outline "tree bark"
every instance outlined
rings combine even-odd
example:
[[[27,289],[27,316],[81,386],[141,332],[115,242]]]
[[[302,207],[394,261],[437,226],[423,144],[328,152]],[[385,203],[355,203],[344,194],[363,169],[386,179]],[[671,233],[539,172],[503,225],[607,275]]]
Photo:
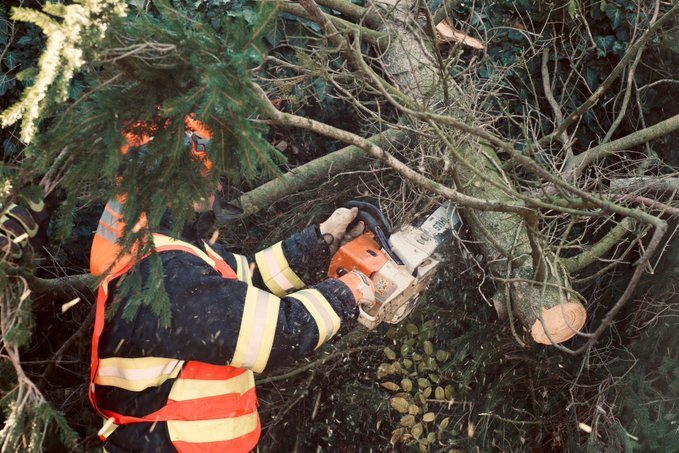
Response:
[[[534,340],[543,344],[560,343],[574,336],[585,323],[586,311],[571,288],[567,275],[557,259],[550,259],[535,236],[537,232],[528,230],[525,217],[513,213],[486,211],[474,211],[466,209],[463,213],[472,234],[479,242],[492,274],[501,283],[494,299],[499,316],[516,315],[524,326],[530,329]],[[422,104],[440,105],[443,95],[443,81],[439,79],[430,39],[417,26],[417,1],[376,0],[375,5],[384,11],[385,22],[383,30],[396,37],[384,54],[384,69],[400,90]],[[497,200],[509,204],[516,204],[519,198],[511,184],[502,174],[500,162],[493,149],[468,136],[460,138],[460,131],[445,128],[442,133],[449,137],[445,146],[453,161],[457,190],[476,198]],[[450,104],[443,107],[444,112],[456,117],[473,110],[467,106],[463,95],[451,96]],[[453,149],[453,143],[463,143],[457,149]],[[441,147],[443,143],[430,143],[434,147]],[[452,89],[448,92],[461,93],[459,89]],[[464,121],[473,122],[472,118],[460,118]]]
[[[237,199],[231,201],[231,203],[240,206],[244,211],[244,216],[248,216],[272,205],[283,196],[303,190],[316,183],[339,173],[368,167],[373,160],[361,149],[356,146],[348,146],[339,150],[300,166],[242,195]],[[412,140],[411,133],[405,129],[391,129],[370,138],[370,141],[386,149],[392,149],[403,146]]]

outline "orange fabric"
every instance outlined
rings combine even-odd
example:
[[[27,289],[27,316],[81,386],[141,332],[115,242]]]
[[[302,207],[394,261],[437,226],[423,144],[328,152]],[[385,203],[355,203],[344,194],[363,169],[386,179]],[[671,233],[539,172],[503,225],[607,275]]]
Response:
[[[196,119],[195,113],[185,117],[185,126],[187,130],[198,135],[201,139],[212,139],[212,134],[208,127],[202,122]],[[202,173],[205,177],[213,168],[214,164],[208,157],[206,151],[197,149],[196,143],[192,141],[192,153],[199,158],[203,165]]]
[[[100,338],[105,324],[105,309],[108,296],[108,278],[100,285],[97,297],[94,330],[92,339],[91,366],[89,393],[90,400],[96,411],[106,418],[112,418],[117,425],[133,423],[178,420],[188,421],[238,417],[256,412],[258,403],[254,386],[243,394],[233,393],[181,401],[168,400],[165,406],[155,412],[142,417],[128,416],[101,408],[97,405],[94,381],[99,363],[98,351]],[[173,442],[178,451],[190,453],[199,452],[214,452],[237,451],[246,452],[252,450],[256,445],[260,436],[261,426],[258,418],[256,429],[245,435],[228,441],[197,443],[183,442]],[[227,379],[239,376],[247,370],[228,366],[221,366],[189,360],[177,379],[204,379],[208,380]],[[206,247],[211,253],[211,257],[215,262],[214,268],[225,278],[235,278],[236,274],[221,257]],[[179,250],[196,255],[192,249],[178,245],[164,246],[158,252]],[[111,280],[119,277],[130,270],[134,262],[130,262],[111,277]]]
[[[113,241],[101,235],[99,231],[95,233],[90,253],[90,272],[96,276],[102,276],[107,273],[110,274],[115,274],[135,260],[135,256],[138,250],[139,244],[135,244],[129,254],[121,254],[122,249],[117,241],[122,237],[126,225],[122,219],[122,213],[117,212],[111,208],[110,202],[105,205],[105,212],[116,219],[117,227],[110,225],[103,220],[103,215],[99,222],[99,226],[109,231],[117,239]],[[143,228],[147,223],[146,217],[143,213],[137,225]],[[115,198],[119,203],[123,204],[125,199],[122,195]]]
[[[117,425],[146,422],[159,422],[171,420],[190,421],[238,417],[252,413],[257,410],[257,401],[255,389],[253,388],[241,395],[237,394],[228,394],[183,401],[168,401],[166,405],[157,411],[142,417],[127,416],[113,411],[99,408],[99,413],[106,418],[112,417]]]
[[[215,365],[202,362],[197,362],[191,361],[185,365],[180,375],[180,378],[185,379],[223,380],[239,376],[245,372],[246,370],[242,368],[231,367],[227,367],[219,365]]]

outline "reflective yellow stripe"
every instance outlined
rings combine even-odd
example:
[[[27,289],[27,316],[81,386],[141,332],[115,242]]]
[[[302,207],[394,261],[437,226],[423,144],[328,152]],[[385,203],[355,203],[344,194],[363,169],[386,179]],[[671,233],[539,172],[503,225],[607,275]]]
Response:
[[[108,438],[119,425],[113,423],[108,420],[106,420],[103,425],[101,429],[98,433],[98,435],[102,436],[104,439]]]
[[[268,361],[276,329],[280,304],[280,298],[251,286],[247,290],[241,323],[235,351],[231,365],[238,367],[250,369],[256,372],[263,371]]]
[[[250,370],[247,370],[239,376],[224,380],[177,379],[173,385],[168,398],[175,401],[181,401],[234,393],[242,394],[255,386],[254,375]]]
[[[186,242],[178,240],[162,235],[158,235],[154,234],[153,236],[154,242],[155,247],[168,246],[179,246],[186,247],[191,249],[202,259],[213,268],[216,264],[214,260],[208,256],[205,252],[198,248]]]
[[[99,385],[113,386],[132,391],[140,391],[150,387],[158,386],[169,379],[176,378],[182,368],[184,361],[172,359],[152,357],[146,358],[116,358],[110,358],[100,359],[94,382]]]
[[[248,284],[252,284],[251,274],[248,261],[246,257],[241,255],[233,254],[236,261],[236,265],[237,269],[236,268],[237,276],[238,280],[242,281]]]
[[[214,442],[230,440],[247,434],[255,430],[258,424],[258,415],[256,411],[252,413],[238,417],[196,421],[167,421],[167,426],[171,441],[181,441],[195,443]]]
[[[292,294],[289,296],[300,301],[309,312],[317,325],[319,338],[317,348],[336,334],[341,324],[341,320],[325,297],[318,291],[314,289],[305,289]]]
[[[282,250],[282,241],[271,247],[259,252],[254,256],[265,284],[275,295],[282,296],[292,289],[300,289],[305,286],[302,280],[290,269],[289,264]]]

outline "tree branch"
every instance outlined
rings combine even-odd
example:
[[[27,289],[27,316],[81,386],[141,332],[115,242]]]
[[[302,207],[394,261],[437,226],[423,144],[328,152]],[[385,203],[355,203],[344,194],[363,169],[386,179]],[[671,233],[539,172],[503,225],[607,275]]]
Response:
[[[627,217],[617,225],[603,238],[588,250],[576,256],[568,258],[562,258],[561,263],[569,273],[579,272],[590,265],[594,263],[609,252],[613,248],[620,244],[625,236],[630,232],[636,223],[634,219]]]
[[[655,34],[659,30],[673,19],[679,11],[679,3],[669,11],[649,28],[639,40],[629,47],[620,61],[604,81],[587,100],[566,117],[564,121],[556,130],[540,139],[527,150],[529,154],[537,147],[546,145],[553,140],[559,138],[561,134],[577,121],[586,112],[595,105],[612,84],[618,79],[628,64],[635,58],[637,53]]]
[[[565,172],[570,171],[574,171],[576,175],[580,174],[586,167],[594,162],[621,151],[627,150],[673,132],[679,128],[679,115],[676,115],[652,126],[640,130],[626,136],[610,142],[596,146],[583,153],[576,156],[568,163]]]
[[[508,204],[494,200],[485,200],[469,196],[426,177],[413,170],[380,147],[366,139],[350,132],[307,118],[281,112],[270,102],[262,88],[255,84],[251,84],[253,90],[257,92],[264,103],[269,114],[276,123],[283,125],[288,125],[305,129],[357,146],[374,157],[380,160],[410,181],[428,190],[438,194],[465,207],[486,211],[512,212],[518,214],[525,214],[530,210],[521,203]]]
[[[346,0],[315,0],[318,4],[337,11],[354,20],[360,25],[363,23],[373,29],[377,29],[380,25],[380,20],[375,14],[371,14],[367,9],[363,7]]]
[[[371,44],[378,46],[378,48],[383,48],[388,45],[389,38],[387,34],[369,29],[345,20],[338,17],[321,13],[322,20],[319,25],[328,20],[336,29],[350,32],[355,36],[362,39]],[[281,7],[282,11],[300,17],[310,20],[316,21],[321,18],[311,14],[303,7],[299,4],[288,2],[284,2]],[[329,39],[333,39],[329,35]]]
[[[254,214],[261,210],[270,206],[283,196],[299,191],[316,182],[324,180],[340,173],[368,167],[372,160],[360,147],[351,145],[302,165],[242,195],[231,203],[243,207],[245,217]],[[390,129],[366,140],[378,146],[391,149],[404,145],[410,141],[410,132],[404,129]]]

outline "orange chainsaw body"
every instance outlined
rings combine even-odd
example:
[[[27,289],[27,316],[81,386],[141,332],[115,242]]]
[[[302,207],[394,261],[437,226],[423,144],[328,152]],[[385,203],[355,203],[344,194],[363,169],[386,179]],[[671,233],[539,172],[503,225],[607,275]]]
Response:
[[[347,272],[357,270],[370,277],[383,267],[390,260],[375,240],[373,233],[368,232],[362,235],[340,247],[330,263],[328,274],[331,278],[336,278]]]

